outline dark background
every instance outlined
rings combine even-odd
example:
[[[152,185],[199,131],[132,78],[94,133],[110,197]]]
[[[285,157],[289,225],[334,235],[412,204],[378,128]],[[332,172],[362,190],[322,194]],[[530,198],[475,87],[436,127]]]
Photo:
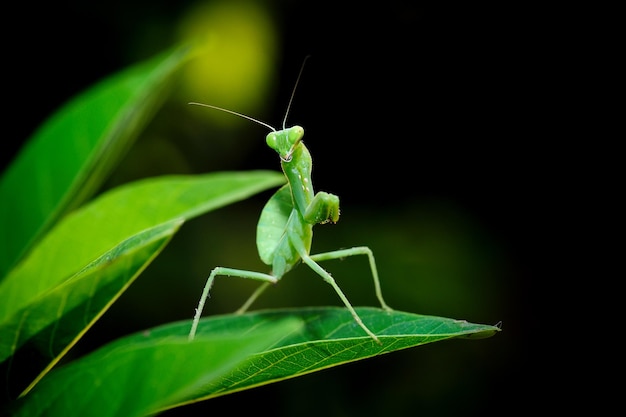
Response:
[[[538,392],[519,383],[531,373],[529,348],[535,308],[532,294],[543,268],[542,226],[551,213],[546,198],[557,179],[545,173],[554,145],[536,130],[550,117],[552,40],[538,36],[544,30],[538,14],[508,6],[442,6],[410,1],[362,2],[259,1],[271,18],[278,36],[275,86],[259,114],[250,115],[279,126],[304,56],[310,55],[288,119],[305,127],[305,142],[313,154],[315,188],[340,195],[343,219],[336,225],[316,228],[315,252],[353,245],[369,245],[376,254],[387,302],[396,309],[491,324],[501,321],[503,332],[487,340],[446,342],[408,350],[170,411],[164,415],[204,415],[219,409],[242,414],[252,407],[276,415],[486,415],[533,408]],[[38,125],[64,101],[101,78],[174,45],[174,28],[193,2],[114,2],[46,4],[34,9],[17,4],[13,16],[30,35],[6,34],[5,67],[8,81],[4,100],[11,116],[6,123],[9,134],[3,142],[3,164],[9,160]],[[75,356],[123,335],[174,320],[190,319],[208,271],[216,265],[255,269],[263,268],[255,255],[254,234],[258,213],[270,193],[190,221],[162,254],[75,348]],[[212,102],[209,96],[172,97],[105,187],[147,175],[254,169],[278,169],[278,159],[264,146],[265,129],[243,120],[234,135],[248,138],[203,159],[204,147],[195,141],[207,126],[192,127],[199,110],[181,107],[188,101]],[[336,296],[306,271],[293,272],[259,301],[258,308],[337,304]],[[355,305],[376,305],[367,268],[352,260],[328,267]],[[205,314],[227,313],[237,307],[254,286],[218,281]],[[176,151],[176,161],[161,158],[151,146],[156,131]],[[344,270],[368,281],[340,280]]]

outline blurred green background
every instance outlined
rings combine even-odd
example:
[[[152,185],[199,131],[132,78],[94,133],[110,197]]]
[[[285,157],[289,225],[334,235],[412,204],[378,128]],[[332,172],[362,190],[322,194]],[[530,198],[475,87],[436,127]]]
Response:
[[[513,10],[470,6],[444,8],[414,1],[358,2],[183,0],[175,2],[137,0],[37,5],[16,4],[13,16],[30,35],[7,45],[8,97],[3,98],[12,115],[3,145],[3,167],[45,117],[73,95],[103,77],[185,40],[201,39],[205,53],[184,68],[165,105],[104,188],[147,176],[224,170],[279,169],[279,160],[263,141],[268,130],[244,119],[185,104],[196,100],[238,111],[280,127],[303,58],[310,54],[287,121],[305,127],[305,143],[313,155],[315,188],[340,195],[343,215],[337,225],[315,227],[313,253],[365,244],[375,252],[386,300],[394,309],[490,324],[502,321],[503,332],[487,340],[447,342],[401,352],[169,411],[166,416],[206,415],[218,409],[244,413],[252,407],[277,416],[436,415],[488,415],[531,406],[516,385],[527,368],[530,318],[529,289],[535,273],[534,252],[539,173],[534,163],[526,118],[533,116],[521,100],[532,88],[520,22]],[[175,320],[190,320],[208,273],[215,265],[265,271],[255,248],[256,221],[270,192],[190,221],[149,268],[69,354],[78,356],[122,335]],[[297,268],[260,299],[253,308],[341,304],[335,293],[307,268]],[[354,305],[377,305],[365,257],[325,263]],[[230,313],[246,299],[257,283],[224,278],[216,282],[204,314]]]

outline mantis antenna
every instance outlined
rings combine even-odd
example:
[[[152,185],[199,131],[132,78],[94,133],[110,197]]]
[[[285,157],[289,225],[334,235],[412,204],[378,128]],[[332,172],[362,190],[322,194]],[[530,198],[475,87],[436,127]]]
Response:
[[[216,106],[202,103],[194,102],[190,102],[187,104],[206,107],[217,110],[232,114],[249,120],[257,123],[266,127],[275,132],[276,132],[276,129],[270,125],[266,123],[246,115],[230,110]]]
[[[295,84],[291,94],[290,100],[289,100],[282,126],[283,130],[287,129],[286,128],[286,122],[291,105],[295,95],[295,92],[299,83],[305,64],[310,55],[307,55],[304,59],[304,60],[302,64]]]
[[[268,128],[274,132],[276,132],[275,128],[268,124],[259,120],[238,112],[212,105],[196,102],[189,102],[188,105],[195,105],[209,108],[221,111],[235,115],[249,120],[259,124]],[[288,103],[287,110],[286,110],[282,125],[283,130],[287,129],[286,128],[286,122],[295,94],[296,89],[298,85],[306,62],[310,55],[306,55],[302,64]]]

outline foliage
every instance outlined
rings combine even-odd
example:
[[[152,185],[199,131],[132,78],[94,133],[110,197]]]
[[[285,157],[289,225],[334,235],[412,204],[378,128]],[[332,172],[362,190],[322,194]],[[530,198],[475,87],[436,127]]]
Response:
[[[364,321],[381,339],[382,347],[363,334],[345,309],[329,308],[306,308],[209,317],[201,321],[196,340],[187,340],[190,321],[168,324],[116,340],[85,356],[76,358],[61,366],[55,366],[163,249],[184,221],[285,183],[282,173],[272,171],[218,172],[200,175],[154,177],[125,184],[92,198],[158,109],[178,69],[191,57],[188,49],[178,49],[109,77],[61,107],[32,137],[0,179],[0,223],[0,371],[6,384],[5,409],[19,415],[111,415],[138,416],[152,414],[172,407],[246,389],[397,350],[456,337],[487,337],[500,330],[496,327],[443,318],[371,309],[357,309]]]

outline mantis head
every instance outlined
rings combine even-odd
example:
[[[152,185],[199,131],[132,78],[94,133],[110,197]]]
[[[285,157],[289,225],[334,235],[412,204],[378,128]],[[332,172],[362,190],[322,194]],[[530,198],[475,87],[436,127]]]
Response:
[[[297,145],[300,143],[304,134],[304,129],[297,125],[290,128],[285,128],[286,122],[296,89],[303,71],[304,65],[309,56],[307,56],[302,64],[298,77],[290,98],[282,125],[283,129],[278,131],[273,127],[266,123],[241,113],[215,106],[201,103],[193,102],[188,104],[206,107],[235,115],[252,121],[273,130],[266,137],[266,142],[270,148],[274,149],[279,155],[282,161],[286,162],[290,162]]]
[[[280,130],[269,133],[266,137],[266,142],[270,148],[274,149],[279,155],[282,161],[289,162],[291,159],[295,148],[302,140],[304,133],[304,129],[300,126],[297,125],[290,128]]]

